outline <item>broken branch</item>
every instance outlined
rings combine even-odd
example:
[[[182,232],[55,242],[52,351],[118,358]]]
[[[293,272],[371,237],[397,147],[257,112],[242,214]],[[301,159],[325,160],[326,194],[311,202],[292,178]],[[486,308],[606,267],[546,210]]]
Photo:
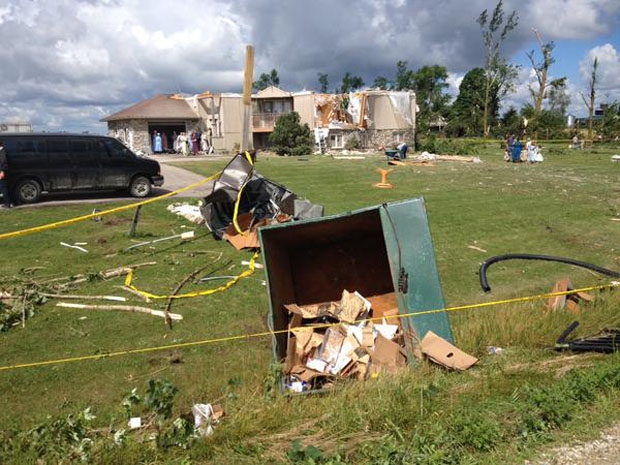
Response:
[[[55,305],[59,307],[93,310],[109,310],[114,311],[114,310],[144,313],[165,318],[168,316],[162,311],[139,306],[117,305],[99,305],[81,304],[64,302],[60,302]],[[168,318],[172,320],[181,320],[184,318],[179,314],[169,313]]]

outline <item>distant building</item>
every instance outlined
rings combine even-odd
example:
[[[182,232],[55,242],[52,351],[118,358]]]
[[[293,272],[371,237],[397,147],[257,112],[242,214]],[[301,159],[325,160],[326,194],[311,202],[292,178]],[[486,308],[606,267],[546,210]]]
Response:
[[[0,133],[5,132],[33,132],[32,124],[28,121],[14,121],[10,122],[0,122]]]
[[[316,94],[310,91],[290,92],[271,86],[252,95],[252,141],[255,148],[264,149],[269,147],[269,135],[274,131],[278,118],[294,111],[300,115],[300,122],[307,125],[314,131],[317,150],[343,149],[346,145],[362,148],[378,149],[404,142],[413,143],[416,118],[415,93],[370,90],[347,94]],[[152,141],[155,133],[160,133],[164,143],[164,150],[172,148],[174,138],[181,132],[197,131],[207,134],[210,143],[216,151],[233,150],[241,145],[243,121],[243,103],[241,94],[203,92],[192,96],[184,96],[177,94],[161,94],[138,103],[102,119],[108,126],[108,133],[122,140],[135,151],[152,152]]]

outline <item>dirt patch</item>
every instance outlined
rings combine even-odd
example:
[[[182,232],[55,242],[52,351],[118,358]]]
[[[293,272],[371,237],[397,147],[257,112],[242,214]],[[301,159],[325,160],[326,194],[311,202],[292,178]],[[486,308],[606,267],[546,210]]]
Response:
[[[113,226],[125,224],[130,223],[132,220],[128,218],[118,217],[114,217],[116,218],[110,218],[103,221],[103,224],[107,226]]]

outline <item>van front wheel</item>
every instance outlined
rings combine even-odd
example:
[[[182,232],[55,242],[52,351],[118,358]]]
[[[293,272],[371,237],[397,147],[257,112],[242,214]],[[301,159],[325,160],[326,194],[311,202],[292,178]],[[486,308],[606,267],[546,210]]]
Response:
[[[36,203],[40,199],[41,195],[41,187],[39,183],[35,180],[31,179],[27,179],[19,182],[15,190],[16,194],[16,198],[17,202],[21,204],[25,204]]]
[[[151,181],[146,177],[142,176],[138,176],[133,179],[129,187],[130,194],[134,197],[140,198],[147,197],[151,192]]]

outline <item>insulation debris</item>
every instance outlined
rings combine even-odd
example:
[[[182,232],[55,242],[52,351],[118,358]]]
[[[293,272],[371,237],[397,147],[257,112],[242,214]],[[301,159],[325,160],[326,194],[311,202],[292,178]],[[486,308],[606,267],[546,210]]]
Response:
[[[169,205],[165,208],[170,212],[183,217],[192,222],[200,225],[204,223],[204,219],[200,211],[200,205],[191,205],[187,203],[174,203]]]

